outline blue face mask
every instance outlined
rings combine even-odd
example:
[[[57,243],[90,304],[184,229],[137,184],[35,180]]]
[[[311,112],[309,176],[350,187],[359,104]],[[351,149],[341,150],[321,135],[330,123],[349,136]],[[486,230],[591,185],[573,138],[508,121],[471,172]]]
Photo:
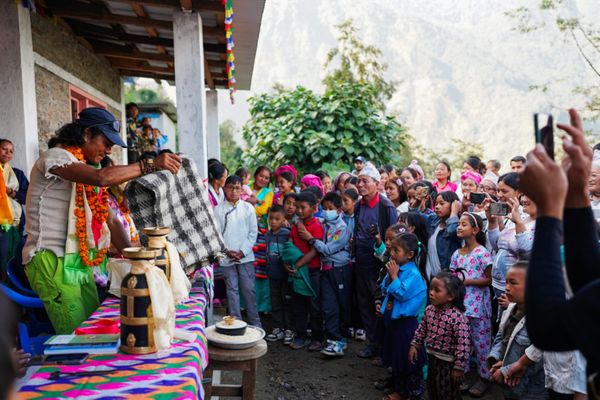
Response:
[[[338,214],[337,210],[323,210],[323,216],[326,222],[327,221],[332,221],[336,219],[338,215]]]

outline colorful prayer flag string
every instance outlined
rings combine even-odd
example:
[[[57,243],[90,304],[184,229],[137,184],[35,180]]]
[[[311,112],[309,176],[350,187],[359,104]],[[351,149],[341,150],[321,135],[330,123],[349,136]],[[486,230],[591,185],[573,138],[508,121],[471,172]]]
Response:
[[[235,47],[233,39],[233,30],[232,26],[234,14],[232,4],[234,0],[222,0],[222,3],[225,7],[225,17],[224,22],[225,28],[226,44],[227,46],[226,51],[227,59],[226,70],[228,82],[228,86],[231,102],[234,103],[235,83],[236,83],[235,74],[235,59],[233,49]]]

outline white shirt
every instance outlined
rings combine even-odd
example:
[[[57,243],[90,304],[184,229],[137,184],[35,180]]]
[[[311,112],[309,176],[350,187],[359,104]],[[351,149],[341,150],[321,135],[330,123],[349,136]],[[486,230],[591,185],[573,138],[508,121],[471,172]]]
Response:
[[[253,251],[253,247],[256,241],[258,228],[255,210],[252,205],[244,201],[238,201],[235,205],[228,201],[224,201],[215,207],[214,212],[218,227],[223,237],[227,249],[233,251],[240,251],[245,255],[238,263],[242,263],[253,262],[255,259]],[[227,257],[220,261],[220,266],[231,266],[235,263]]]
[[[56,147],[43,152],[35,163],[30,174],[30,182],[26,199],[26,226],[27,240],[23,250],[23,263],[27,264],[39,250],[50,250],[58,257],[64,256],[67,233],[67,225],[70,201],[73,182],[61,178],[51,173],[50,170],[57,167],[62,167],[79,162],[69,151]]]

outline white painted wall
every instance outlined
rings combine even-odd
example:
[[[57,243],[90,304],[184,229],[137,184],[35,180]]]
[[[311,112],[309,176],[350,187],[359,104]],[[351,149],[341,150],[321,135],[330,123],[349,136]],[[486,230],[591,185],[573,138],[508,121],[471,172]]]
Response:
[[[9,139],[14,143],[15,153],[12,165],[17,168],[21,169],[28,175],[39,154],[36,99],[34,71],[34,59],[29,11],[11,0],[0,0],[0,88],[2,92],[0,99],[0,137]]]
[[[220,142],[218,104],[219,104],[218,97],[218,92],[215,90],[206,90],[207,114],[207,154],[208,158],[215,158],[220,160]]]

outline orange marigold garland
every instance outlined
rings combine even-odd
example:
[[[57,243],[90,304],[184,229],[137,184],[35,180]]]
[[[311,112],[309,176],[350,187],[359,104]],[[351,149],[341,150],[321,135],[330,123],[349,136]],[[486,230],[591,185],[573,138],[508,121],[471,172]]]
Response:
[[[139,236],[137,232],[134,227],[132,219],[130,213],[130,211],[124,199],[123,200],[119,205],[119,208],[123,216],[127,222],[129,226],[130,236],[131,241],[135,242],[139,240]]]
[[[99,249],[94,258],[90,259],[90,250],[88,246],[85,208],[84,193],[92,213],[92,217],[102,225],[107,221],[108,215],[108,194],[107,190],[102,190],[102,194],[98,196],[99,188],[95,186],[76,183],[75,186],[76,193],[75,198],[75,208],[74,213],[77,219],[76,223],[76,227],[79,245],[79,254],[83,264],[89,267],[99,266],[103,261],[108,249]],[[86,163],[82,150],[78,147],[66,147],[65,149],[75,156],[81,162]]]

